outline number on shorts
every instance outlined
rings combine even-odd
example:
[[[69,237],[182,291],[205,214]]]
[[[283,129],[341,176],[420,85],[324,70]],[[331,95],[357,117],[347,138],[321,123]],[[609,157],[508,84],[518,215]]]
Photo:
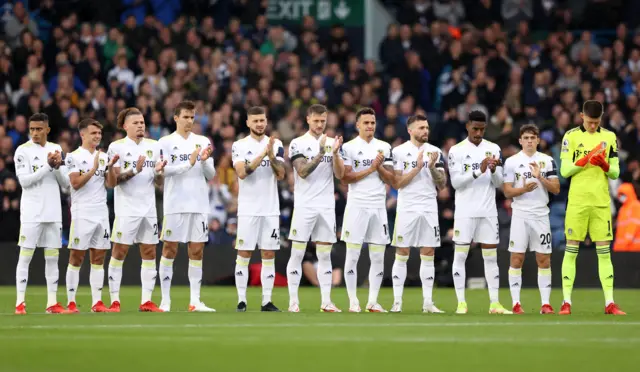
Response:
[[[271,238],[275,239],[273,240],[277,240],[279,239],[276,229],[273,229],[271,236]]]
[[[202,222],[203,233],[204,232],[206,232],[206,226],[205,222]]]
[[[385,237],[387,234],[387,225],[385,224],[383,224],[383,226]]]
[[[158,235],[158,224],[154,224],[153,227],[154,231],[154,235]]]
[[[434,235],[435,237],[439,237],[440,235],[440,231],[439,226],[435,226],[437,227],[434,227]]]
[[[545,234],[540,234],[541,244],[542,245],[547,245],[551,243],[551,234],[549,233]]]
[[[109,235],[107,229],[104,230],[104,234],[103,238],[105,239],[108,239],[109,237]]]

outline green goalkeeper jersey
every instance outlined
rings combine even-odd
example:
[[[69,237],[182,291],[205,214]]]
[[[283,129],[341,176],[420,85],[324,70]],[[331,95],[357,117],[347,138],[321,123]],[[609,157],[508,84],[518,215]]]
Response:
[[[565,133],[562,144],[561,153],[561,175],[570,180],[568,204],[578,206],[587,206],[602,207],[609,206],[611,201],[610,197],[608,179],[616,179],[620,173],[616,136],[613,132],[599,127],[595,133],[590,133],[582,125]],[[586,155],[595,147],[604,141],[605,157],[610,167],[609,171],[605,173],[603,169],[598,166],[589,163],[583,167],[576,166],[575,162]]]

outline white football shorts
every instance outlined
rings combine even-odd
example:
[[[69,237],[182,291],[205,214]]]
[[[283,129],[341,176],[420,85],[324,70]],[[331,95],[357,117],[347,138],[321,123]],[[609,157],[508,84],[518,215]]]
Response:
[[[237,227],[236,250],[251,251],[256,250],[256,244],[260,250],[280,250],[280,216],[238,216]]]
[[[513,216],[511,222],[510,239],[508,248],[510,252],[521,253],[525,253],[527,248],[531,251],[543,254],[552,254],[551,231],[549,218],[535,219],[525,219],[521,217]]]
[[[62,244],[62,222],[26,222],[21,224],[18,246],[31,249],[40,248],[61,248]]]
[[[111,236],[111,242],[129,245],[136,243],[149,244],[158,244],[159,240],[159,231],[158,222],[156,217],[140,217],[124,216],[120,217],[116,216]]]
[[[385,208],[365,208],[353,206],[346,206],[341,234],[341,238],[345,243],[360,244],[367,243],[381,245],[389,244],[390,240],[389,235],[389,229],[387,216],[387,212]]]
[[[403,248],[416,247],[414,248],[431,247],[440,247],[441,243],[438,216],[439,214],[425,211],[397,211],[393,237],[392,245],[396,247]]]
[[[289,240],[304,242],[311,241],[317,242],[336,243],[336,222],[335,209],[331,208],[294,208],[289,236]]]
[[[465,217],[455,218],[454,216],[454,235],[453,239],[455,243],[462,244],[470,244],[472,241],[481,244],[499,244],[499,226],[497,217]]]
[[[108,215],[101,218],[91,219],[77,218],[79,219],[72,219],[70,231],[68,248],[76,250],[86,250],[90,248],[106,250],[110,249],[111,246],[109,238],[110,225]]]
[[[160,235],[160,240],[172,242],[189,243],[189,242],[200,243],[206,243],[208,240],[208,223],[207,214],[203,213],[176,213],[174,214],[168,214],[164,216],[161,237]]]

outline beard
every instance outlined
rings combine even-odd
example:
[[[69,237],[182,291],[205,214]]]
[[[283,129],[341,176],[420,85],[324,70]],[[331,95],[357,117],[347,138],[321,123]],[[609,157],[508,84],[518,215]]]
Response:
[[[250,128],[250,133],[256,136],[260,136],[265,134],[265,130],[264,130],[261,132],[258,131],[252,128]]]

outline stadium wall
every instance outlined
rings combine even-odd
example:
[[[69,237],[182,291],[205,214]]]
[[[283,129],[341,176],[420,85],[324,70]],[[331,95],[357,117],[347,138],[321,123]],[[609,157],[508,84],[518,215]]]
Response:
[[[203,272],[203,285],[233,285],[236,252],[231,245],[210,245],[205,248]],[[615,288],[640,288],[640,252],[613,252],[612,257],[615,270]],[[595,249],[585,249],[578,257],[576,287],[600,287]],[[0,248],[0,285],[15,285],[15,268],[18,257],[19,249],[15,244],[1,243]],[[122,285],[140,285],[140,252],[135,248],[130,251],[124,264]],[[181,247],[174,264],[173,285],[188,285],[187,267],[188,259],[185,248]],[[43,251],[38,249],[31,263],[29,285],[45,285]],[[480,249],[472,249],[467,262],[467,278],[483,278],[483,264]],[[523,271],[523,287],[537,288],[537,270],[533,254],[527,253]],[[439,258],[436,264],[442,268],[437,270],[437,281],[439,286],[451,286],[451,273],[446,262],[449,258]],[[419,265],[418,252],[413,250],[408,266],[408,273],[407,285],[421,285],[417,276]],[[501,288],[508,288],[508,278],[509,256],[507,250],[501,249],[499,253],[499,264],[501,271]],[[561,268],[563,252],[555,251],[552,256],[553,286],[561,287]],[[365,283],[368,275],[369,259],[365,247],[361,256],[358,269],[359,284]],[[284,276],[289,253],[288,248],[277,252],[276,260],[277,272]],[[394,250],[389,248],[385,255],[385,278],[384,285],[391,285],[390,275],[394,257]],[[64,284],[66,269],[68,262],[68,249],[61,249],[59,262],[60,272],[60,285]],[[333,260],[341,267],[345,257],[345,246],[338,243],[332,255]],[[87,286],[89,273],[88,255],[81,269],[81,284]],[[251,263],[260,264],[259,253],[255,253]],[[162,255],[160,245],[156,256]],[[109,257],[104,264],[106,269]]]

